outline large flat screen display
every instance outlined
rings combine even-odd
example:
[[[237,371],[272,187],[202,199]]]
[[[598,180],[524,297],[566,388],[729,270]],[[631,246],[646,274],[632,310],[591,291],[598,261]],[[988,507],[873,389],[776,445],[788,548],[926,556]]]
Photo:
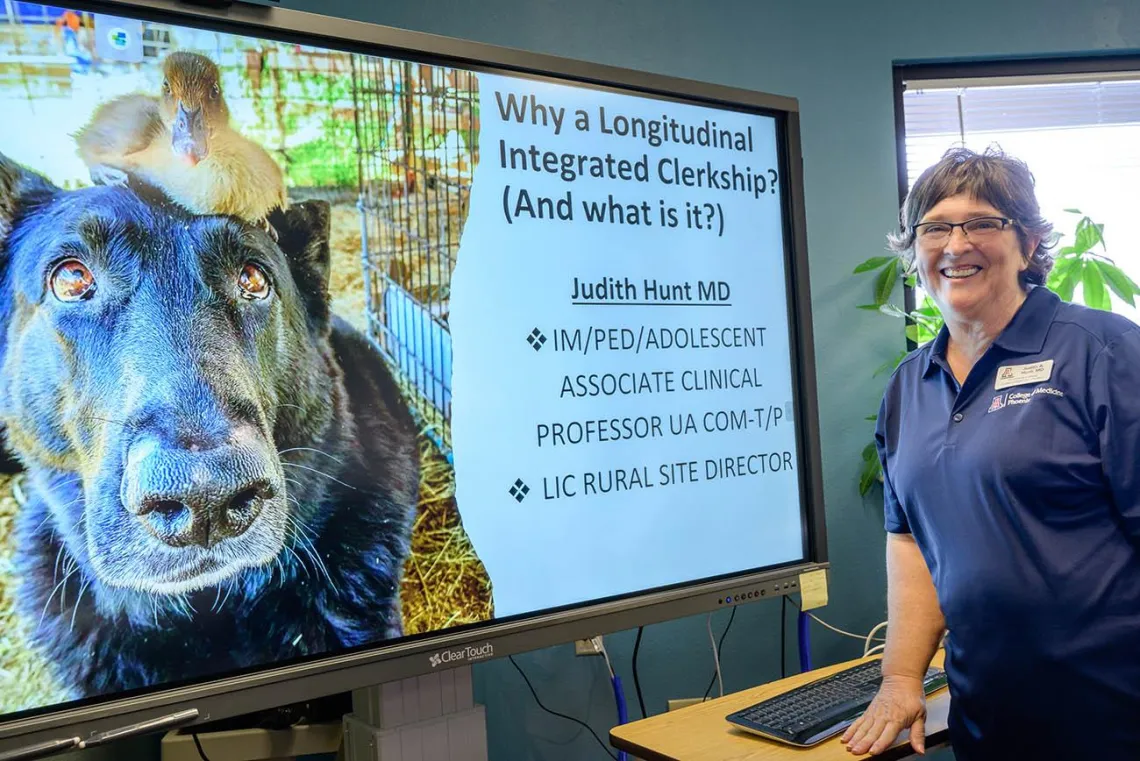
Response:
[[[462,67],[270,39],[111,13],[10,1],[0,27],[0,420],[7,466],[0,482],[0,721],[424,637],[809,561],[804,458],[797,330],[793,297],[784,115],[480,66]]]

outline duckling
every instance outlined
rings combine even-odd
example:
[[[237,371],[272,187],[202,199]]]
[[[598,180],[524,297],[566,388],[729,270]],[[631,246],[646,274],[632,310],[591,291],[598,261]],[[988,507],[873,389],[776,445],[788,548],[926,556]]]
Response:
[[[122,96],[99,106],[89,123],[75,135],[79,154],[88,168],[93,182],[104,184],[125,183],[130,174],[162,189],[171,199],[193,213],[233,215],[273,232],[267,221],[270,211],[288,206],[283,171],[266,150],[230,126],[230,113],[221,89],[220,73],[214,61],[198,53],[180,51],[169,54],[163,64],[164,79],[160,97],[136,93]]]

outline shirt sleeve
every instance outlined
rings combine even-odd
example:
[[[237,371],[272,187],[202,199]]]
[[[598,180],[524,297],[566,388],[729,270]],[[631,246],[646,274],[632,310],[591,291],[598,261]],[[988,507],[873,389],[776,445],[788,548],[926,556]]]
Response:
[[[891,392],[889,387],[880,406],[876,422],[875,435],[875,444],[878,458],[882,469],[884,500],[884,516],[885,530],[890,533],[910,534],[909,523],[903,510],[893,486],[891,475],[887,462],[887,439],[890,428],[888,424],[888,409]]]
[[[1092,416],[1099,440],[1102,469],[1125,532],[1131,539],[1140,540],[1140,414],[1140,330],[1131,329],[1104,346],[1092,364],[1089,390]]]

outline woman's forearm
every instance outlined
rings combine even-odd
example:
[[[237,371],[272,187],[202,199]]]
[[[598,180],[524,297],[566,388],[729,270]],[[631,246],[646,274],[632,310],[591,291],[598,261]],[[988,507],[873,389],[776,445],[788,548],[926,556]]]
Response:
[[[945,624],[928,567],[912,535],[888,534],[887,547],[888,612],[888,627],[883,666],[884,677],[901,677],[922,679],[937,649]]]

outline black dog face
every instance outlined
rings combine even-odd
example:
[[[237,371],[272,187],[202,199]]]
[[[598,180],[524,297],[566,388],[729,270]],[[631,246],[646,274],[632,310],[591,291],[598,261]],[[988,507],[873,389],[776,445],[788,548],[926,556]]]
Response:
[[[327,349],[328,206],[305,203],[274,219],[280,245],[261,232],[222,217],[197,217],[142,202],[135,189],[105,186],[66,192],[0,156],[1,313],[9,318],[0,335],[0,415],[11,447],[36,481],[52,485],[51,517],[69,553],[104,587],[175,596],[218,584],[244,569],[271,564],[284,548],[294,516],[279,453],[328,423],[331,381],[327,374],[296,371],[323,364],[311,356]]]

